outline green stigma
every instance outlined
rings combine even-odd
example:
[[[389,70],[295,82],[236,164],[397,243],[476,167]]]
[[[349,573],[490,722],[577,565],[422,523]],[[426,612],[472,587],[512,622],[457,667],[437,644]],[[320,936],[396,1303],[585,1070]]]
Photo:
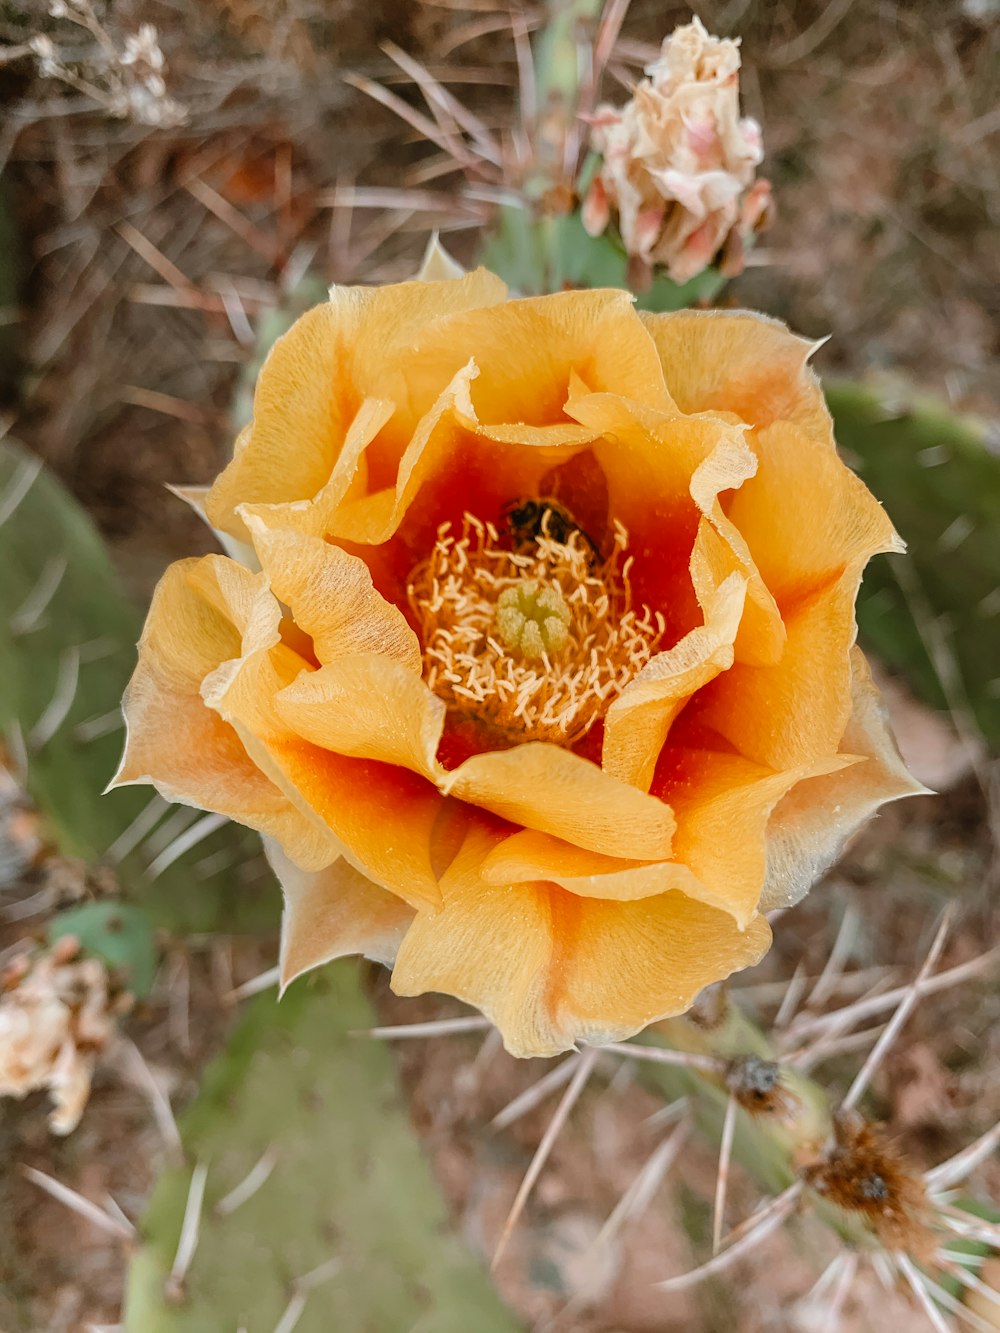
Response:
[[[523,580],[516,585],[504,589],[497,598],[496,625],[500,639],[507,648],[527,659],[541,659],[545,654],[553,658],[568,644],[571,612],[559,588],[553,583],[542,585],[536,580]]]

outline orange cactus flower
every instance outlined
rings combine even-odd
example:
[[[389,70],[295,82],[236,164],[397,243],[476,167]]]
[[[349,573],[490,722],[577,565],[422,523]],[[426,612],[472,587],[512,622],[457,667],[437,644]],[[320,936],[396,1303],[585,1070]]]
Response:
[[[772,320],[746,312],[639,315],[623,291],[581,291],[517,300],[486,270],[460,276],[436,250],[418,280],[378,289],[337,288],[275,344],[257,384],[253,419],[213,487],[185,495],[205,513],[229,552],[172,565],[156,591],[126,702],[128,740],[117,783],[152,782],[165,796],[226,814],[261,831],[284,890],[282,981],[343,954],[361,953],[390,965],[397,993],[449,992],[488,1014],[515,1055],[536,1056],[631,1035],[657,1019],[685,1011],[702,988],[758,961],[771,942],[765,912],[800,899],[849,834],[883,802],[921,790],[901,764],[855,637],[854,599],[868,557],[900,546],[884,510],[838,458],[822,394],[806,363],[812,347]]]

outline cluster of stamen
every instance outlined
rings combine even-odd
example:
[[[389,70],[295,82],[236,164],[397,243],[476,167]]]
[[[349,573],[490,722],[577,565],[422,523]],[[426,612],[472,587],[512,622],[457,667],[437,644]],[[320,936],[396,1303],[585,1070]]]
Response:
[[[572,743],[580,739],[652,657],[665,630],[662,615],[632,608],[626,530],[616,523],[612,553],[600,561],[586,538],[574,529],[560,542],[549,536],[547,522],[528,545],[507,550],[496,527],[466,513],[459,536],[448,523],[441,526],[431,556],[414,569],[407,592],[422,638],[425,681],[449,706],[514,739]]]

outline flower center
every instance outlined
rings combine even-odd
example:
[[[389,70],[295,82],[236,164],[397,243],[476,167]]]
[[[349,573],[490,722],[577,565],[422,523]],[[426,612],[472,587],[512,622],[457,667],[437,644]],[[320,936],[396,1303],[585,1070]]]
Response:
[[[557,583],[542,585],[536,579],[523,579],[518,583],[503,589],[496,600],[496,627],[505,646],[511,651],[529,659],[542,659],[556,655],[569,641],[570,610]]]
[[[529,542],[507,550],[496,527],[466,513],[459,537],[448,523],[440,527],[432,554],[412,571],[407,594],[421,634],[425,681],[451,708],[517,740],[545,740],[568,745],[580,739],[652,657],[665,630],[662,615],[632,608],[626,530],[617,523],[613,551],[607,560],[597,561],[590,540],[572,526],[559,530],[560,541],[548,535],[548,525]]]

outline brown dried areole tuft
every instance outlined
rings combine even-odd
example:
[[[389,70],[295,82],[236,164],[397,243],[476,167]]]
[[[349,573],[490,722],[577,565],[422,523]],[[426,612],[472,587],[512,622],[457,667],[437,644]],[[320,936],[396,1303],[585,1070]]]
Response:
[[[726,1085],[743,1110],[753,1115],[767,1115],[788,1116],[793,1110],[797,1100],[794,1095],[782,1082],[782,1072],[779,1064],[752,1054],[748,1054],[732,1059],[726,1073]]]
[[[937,1248],[937,1240],[930,1228],[929,1206],[925,1185],[918,1172],[907,1163],[899,1150],[879,1126],[867,1123],[854,1114],[838,1116],[834,1126],[834,1143],[821,1161],[807,1168],[803,1176],[812,1189],[848,1213],[860,1214],[887,1250],[907,1252],[919,1260],[930,1258]]]

